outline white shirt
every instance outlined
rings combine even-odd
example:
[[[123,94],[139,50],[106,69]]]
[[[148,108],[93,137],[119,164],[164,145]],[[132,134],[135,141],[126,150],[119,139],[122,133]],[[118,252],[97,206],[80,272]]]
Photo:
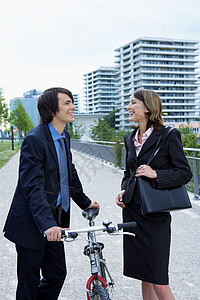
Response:
[[[142,138],[142,143],[139,142],[138,137],[139,131],[139,127],[135,135],[134,139],[133,139],[136,152],[137,157],[139,153],[140,152],[143,145],[148,138],[150,136],[154,129],[152,125],[143,135]]]

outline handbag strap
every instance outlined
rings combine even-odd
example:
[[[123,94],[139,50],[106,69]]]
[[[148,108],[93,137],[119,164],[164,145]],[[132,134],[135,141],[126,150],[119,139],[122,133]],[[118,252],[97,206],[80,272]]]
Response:
[[[166,139],[170,133],[173,129],[173,127],[167,126],[166,126],[159,138],[153,151],[147,163],[145,164],[150,165],[151,162],[154,158],[160,149],[163,145]]]

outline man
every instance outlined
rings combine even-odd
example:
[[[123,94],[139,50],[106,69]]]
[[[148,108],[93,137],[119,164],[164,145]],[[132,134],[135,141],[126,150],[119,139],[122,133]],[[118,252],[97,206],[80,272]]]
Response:
[[[16,244],[17,256],[17,267],[18,283],[16,295],[16,300],[21,300],[25,299],[30,300],[56,300],[58,297],[66,276],[66,266],[65,261],[64,246],[61,241],[61,228],[65,228],[69,227],[70,210],[70,195],[81,209],[100,207],[96,201],[92,202],[83,192],[82,186],[72,161],[72,157],[70,149],[70,140],[68,132],[65,128],[66,124],[74,121],[74,117],[73,113],[75,108],[71,92],[63,88],[50,88],[41,95],[38,100],[38,108],[41,119],[41,124],[29,132],[22,144],[19,171],[19,177],[18,182],[12,203],[4,228],[6,238],[7,238]],[[40,270],[42,275],[42,279],[40,279]]]

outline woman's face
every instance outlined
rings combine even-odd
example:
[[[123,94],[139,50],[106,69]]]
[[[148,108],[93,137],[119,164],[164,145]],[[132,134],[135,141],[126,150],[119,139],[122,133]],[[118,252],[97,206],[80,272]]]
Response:
[[[143,102],[133,96],[132,96],[130,100],[130,104],[127,107],[127,108],[129,112],[129,118],[130,122],[135,122],[139,123],[147,120],[147,113],[149,112],[147,108]]]

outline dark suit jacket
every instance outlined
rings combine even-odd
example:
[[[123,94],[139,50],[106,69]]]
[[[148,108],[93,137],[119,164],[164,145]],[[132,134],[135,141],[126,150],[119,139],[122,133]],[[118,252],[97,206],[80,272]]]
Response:
[[[6,238],[21,246],[34,249],[41,249],[45,244],[45,239],[43,236],[44,231],[51,227],[58,226],[53,216],[55,210],[60,187],[59,169],[58,160],[54,143],[48,125],[40,125],[29,132],[22,145],[21,151],[18,182],[10,210],[4,228]],[[70,195],[81,209],[85,209],[90,205],[91,201],[83,192],[82,186],[76,171],[75,167],[72,162],[72,157],[70,149],[70,139],[67,130],[65,130],[65,138],[67,154],[70,192]],[[69,210],[67,216],[69,224]]]
[[[152,184],[155,185],[159,189],[178,186],[183,185],[187,183],[191,180],[192,176],[191,170],[184,153],[181,140],[181,134],[177,129],[173,129],[173,130],[168,136],[166,141],[153,160],[150,165],[157,173],[157,180],[152,180]],[[133,181],[130,178],[134,179],[134,176],[138,167],[143,164],[146,164],[155,147],[160,135],[164,129],[164,125],[158,130],[155,129],[143,145],[137,158],[134,144],[133,139],[136,133],[137,128],[132,132],[127,134],[124,139],[125,143],[126,155],[126,167],[122,181],[121,189],[125,191],[126,187]],[[137,183],[136,186],[136,192],[133,196],[137,198]]]

